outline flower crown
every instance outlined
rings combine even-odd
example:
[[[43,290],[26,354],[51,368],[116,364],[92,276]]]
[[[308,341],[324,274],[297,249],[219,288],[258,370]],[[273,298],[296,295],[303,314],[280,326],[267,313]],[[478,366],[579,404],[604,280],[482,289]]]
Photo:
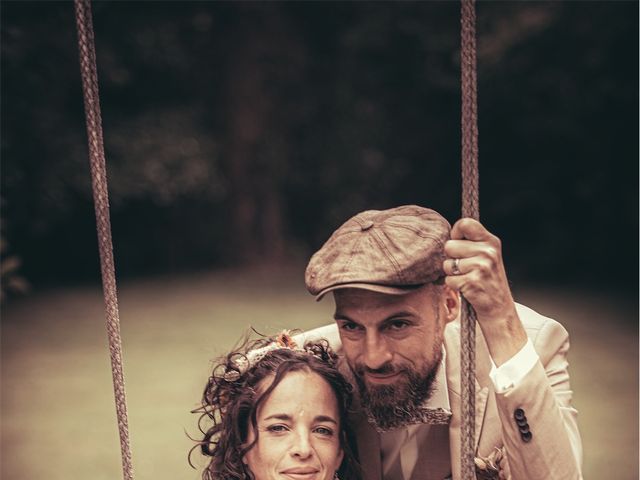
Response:
[[[266,355],[275,350],[286,349],[302,353],[306,353],[321,358],[316,353],[310,350],[300,347],[291,335],[290,330],[285,329],[278,334],[271,343],[263,347],[253,350],[242,356],[234,359],[233,363],[236,369],[227,369],[223,375],[224,380],[231,382],[237,381],[242,375],[251,368],[259,363]]]

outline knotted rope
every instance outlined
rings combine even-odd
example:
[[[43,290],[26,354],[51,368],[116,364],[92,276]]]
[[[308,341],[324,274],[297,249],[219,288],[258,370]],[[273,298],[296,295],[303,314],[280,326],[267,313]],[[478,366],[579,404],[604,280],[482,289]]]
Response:
[[[477,116],[477,82],[476,75],[475,0],[461,0],[461,76],[462,110],[461,120],[462,132],[462,217],[469,217],[479,220],[478,179],[478,139]],[[471,480],[476,478],[474,461],[475,447],[475,335],[476,315],[472,306],[463,298],[462,303],[461,328],[461,472],[462,480]]]
[[[106,320],[116,407],[121,449],[124,480],[134,480],[128,429],[128,420],[122,361],[120,330],[110,222],[109,207],[98,85],[94,39],[90,0],[74,0],[78,37],[79,53],[89,151],[89,155],[99,248],[104,299],[105,299]]]

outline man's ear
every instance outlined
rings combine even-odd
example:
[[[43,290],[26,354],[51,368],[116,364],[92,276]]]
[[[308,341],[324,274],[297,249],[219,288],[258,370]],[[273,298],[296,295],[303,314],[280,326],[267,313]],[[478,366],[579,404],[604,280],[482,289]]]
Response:
[[[460,312],[460,297],[459,293],[455,290],[445,285],[443,289],[442,295],[445,312],[445,323],[449,323],[457,318]]]

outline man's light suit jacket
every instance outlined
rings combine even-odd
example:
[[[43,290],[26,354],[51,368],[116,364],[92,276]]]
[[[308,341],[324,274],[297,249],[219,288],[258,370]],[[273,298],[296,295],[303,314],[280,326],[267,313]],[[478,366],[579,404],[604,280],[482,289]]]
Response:
[[[501,478],[517,480],[566,480],[581,479],[582,448],[577,423],[577,413],[571,404],[572,394],[569,378],[567,356],[569,343],[567,331],[557,322],[521,305],[517,305],[517,311],[540,359],[531,371],[516,385],[505,393],[497,394],[490,376],[491,361],[486,343],[478,326],[476,333],[476,391],[475,408],[476,457],[487,458],[498,448],[502,448],[506,458],[500,462]],[[441,441],[419,447],[418,459],[411,480],[447,479],[460,480],[461,417],[460,358],[460,324],[457,320],[448,324],[445,331],[446,369],[447,384],[452,414],[449,430],[448,445]],[[352,420],[358,444],[358,450],[365,480],[382,480],[380,452],[380,437],[363,415],[356,415]],[[341,346],[336,324],[309,331],[302,335],[305,341],[315,338],[326,338],[340,356]],[[525,419],[532,437],[527,442],[515,417],[518,408]],[[438,464],[438,457],[447,458],[443,448],[449,448],[450,465]],[[343,358],[340,367],[348,378],[353,378]]]

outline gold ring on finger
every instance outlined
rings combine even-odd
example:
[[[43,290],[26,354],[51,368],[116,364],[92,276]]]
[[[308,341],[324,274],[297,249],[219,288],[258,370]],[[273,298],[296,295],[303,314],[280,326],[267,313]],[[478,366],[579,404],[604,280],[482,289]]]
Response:
[[[455,258],[453,261],[452,274],[455,275],[460,275],[461,273],[459,266],[460,259],[459,258]]]

